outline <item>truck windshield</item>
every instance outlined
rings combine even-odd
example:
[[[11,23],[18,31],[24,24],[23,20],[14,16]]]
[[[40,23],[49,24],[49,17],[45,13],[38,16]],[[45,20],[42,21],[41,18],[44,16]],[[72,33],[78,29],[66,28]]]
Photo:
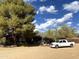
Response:
[[[66,42],[64,39],[63,42]]]

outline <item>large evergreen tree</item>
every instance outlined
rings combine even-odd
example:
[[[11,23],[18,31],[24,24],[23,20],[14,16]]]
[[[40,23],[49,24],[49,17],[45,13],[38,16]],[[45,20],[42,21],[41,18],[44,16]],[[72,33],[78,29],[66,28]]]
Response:
[[[16,35],[17,36],[20,38],[27,39],[28,38],[32,38],[34,35],[33,31],[35,27],[33,23],[32,25],[32,21],[34,20],[35,12],[34,8],[29,4],[26,3],[22,0],[2,0],[0,3],[0,31],[3,31],[1,32],[0,33],[1,36],[0,37],[2,36],[3,37],[1,33],[4,32],[4,34],[8,34],[8,36],[10,31],[12,33],[10,34],[15,34],[14,39]]]

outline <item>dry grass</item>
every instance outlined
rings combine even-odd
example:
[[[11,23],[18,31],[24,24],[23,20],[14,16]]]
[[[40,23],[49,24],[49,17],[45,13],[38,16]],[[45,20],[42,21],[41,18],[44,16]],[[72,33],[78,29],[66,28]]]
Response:
[[[73,48],[60,48],[58,49],[46,47],[40,47],[42,46],[36,47],[21,47],[7,48],[0,48],[0,59],[79,59],[79,44],[78,44]]]

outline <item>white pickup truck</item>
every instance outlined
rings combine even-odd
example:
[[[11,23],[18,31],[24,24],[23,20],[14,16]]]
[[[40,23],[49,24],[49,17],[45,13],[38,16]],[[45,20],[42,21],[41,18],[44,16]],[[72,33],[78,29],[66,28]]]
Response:
[[[63,47],[73,47],[75,44],[75,42],[69,42],[65,39],[61,39],[63,40],[59,40],[58,42],[52,42],[50,45],[51,49],[53,46],[54,48]]]

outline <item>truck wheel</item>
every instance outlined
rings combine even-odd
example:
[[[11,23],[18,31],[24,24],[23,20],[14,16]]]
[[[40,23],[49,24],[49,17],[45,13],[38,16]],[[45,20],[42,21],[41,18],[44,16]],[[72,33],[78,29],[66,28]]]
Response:
[[[55,44],[55,48],[58,48],[60,46],[56,45]]]
[[[73,44],[70,44],[70,47],[73,47]]]

